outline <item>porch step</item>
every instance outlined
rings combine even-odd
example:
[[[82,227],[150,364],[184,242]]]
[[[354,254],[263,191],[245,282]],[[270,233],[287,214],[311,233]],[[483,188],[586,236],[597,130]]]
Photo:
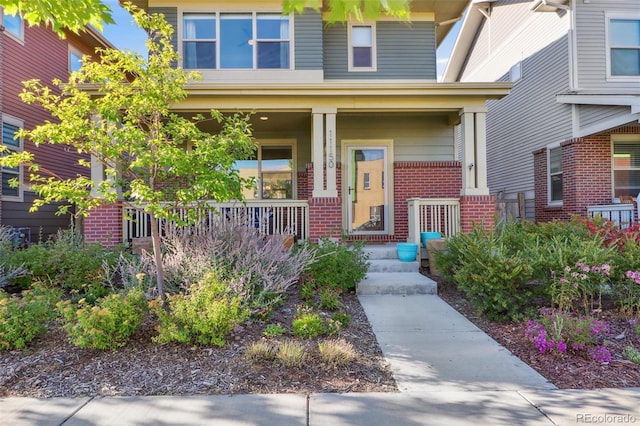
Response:
[[[359,283],[357,287],[357,295],[406,295],[429,294],[437,294],[437,283],[429,278],[420,274],[417,270],[413,272],[396,272],[392,273],[386,272],[369,272],[364,280]]]
[[[397,259],[377,259],[369,260],[369,272],[399,273],[406,272],[412,272],[419,273],[419,261],[405,262],[401,261]]]
[[[384,244],[380,245],[365,245],[364,250],[369,256],[369,260],[386,259],[398,259],[397,254],[397,249],[395,244]]]

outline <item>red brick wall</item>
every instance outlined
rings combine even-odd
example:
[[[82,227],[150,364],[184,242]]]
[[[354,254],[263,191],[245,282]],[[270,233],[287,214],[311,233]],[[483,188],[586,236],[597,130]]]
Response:
[[[394,235],[391,241],[406,241],[408,234],[408,210],[407,199],[416,197],[429,198],[459,198],[462,183],[460,162],[452,161],[448,162],[394,162],[394,217]]]
[[[310,240],[316,243],[320,237],[327,237],[340,238],[342,231],[342,210],[341,181],[342,173],[340,164],[336,164],[336,179],[337,183],[338,197],[314,198],[312,194],[314,174],[313,163],[307,163],[306,184],[298,186],[298,192],[300,196],[306,193],[309,204]]]
[[[547,149],[542,149],[534,152],[535,200],[535,209],[536,221],[567,220],[573,215],[585,216],[587,206],[596,205],[611,204],[613,195],[612,184],[611,134],[630,134],[640,133],[640,125],[634,124],[619,127],[608,131],[582,138],[572,139],[561,144],[562,152],[563,182],[563,206],[553,207],[547,205],[548,198],[547,189]]]
[[[113,247],[123,242],[123,219],[122,204],[118,203],[113,205],[103,205],[97,208],[91,210],[89,215],[84,220],[84,235],[86,243],[102,243],[103,247]]]
[[[466,233],[472,230],[474,224],[482,226],[485,229],[489,229],[493,227],[495,223],[496,206],[496,197],[488,195],[480,195],[478,196],[469,195],[460,197],[461,211],[461,230]]]

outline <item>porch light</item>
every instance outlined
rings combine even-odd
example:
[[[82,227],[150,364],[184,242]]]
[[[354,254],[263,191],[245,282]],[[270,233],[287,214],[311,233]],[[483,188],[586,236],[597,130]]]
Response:
[[[259,116],[259,119],[262,121],[266,121],[270,118],[267,116]]]

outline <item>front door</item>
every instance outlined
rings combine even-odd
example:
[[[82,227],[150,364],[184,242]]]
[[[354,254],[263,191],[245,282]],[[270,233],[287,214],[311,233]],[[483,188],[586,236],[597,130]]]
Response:
[[[347,146],[347,153],[347,183],[346,187],[347,197],[348,227],[350,234],[388,234],[389,211],[388,204],[388,186],[387,159],[388,151],[386,146]]]

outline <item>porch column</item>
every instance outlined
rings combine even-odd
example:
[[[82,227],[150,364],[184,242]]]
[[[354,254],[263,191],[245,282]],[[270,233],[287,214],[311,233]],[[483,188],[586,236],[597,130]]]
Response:
[[[462,144],[462,182],[461,195],[488,195],[487,178],[486,139],[486,107],[477,107],[475,108],[464,108],[461,112],[462,135],[463,139]]]
[[[314,175],[312,195],[315,198],[338,197],[336,182],[336,116],[337,110],[334,108],[313,108],[312,113],[313,118],[312,123],[312,160],[314,167]]]
[[[122,201],[118,201],[111,205],[104,203],[99,206],[92,209],[84,220],[83,229],[85,242],[90,243],[101,243],[103,247],[113,247],[123,242],[123,208]],[[103,198],[98,190],[100,182],[104,181],[104,165],[93,156],[91,158],[91,177],[93,184],[91,192],[92,197]]]

